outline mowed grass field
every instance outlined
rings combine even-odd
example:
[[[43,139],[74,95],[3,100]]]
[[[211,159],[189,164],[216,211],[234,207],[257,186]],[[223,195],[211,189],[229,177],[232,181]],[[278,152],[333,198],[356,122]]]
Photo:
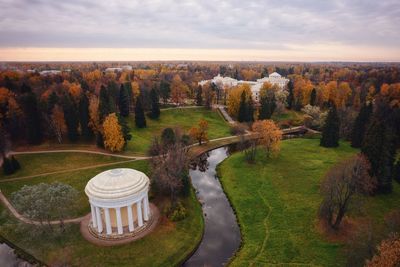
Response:
[[[203,223],[201,207],[193,193],[182,201],[187,210],[188,215],[184,220],[174,223],[163,217],[154,232],[142,239],[125,245],[113,247],[98,247],[88,242],[81,236],[78,225],[71,225],[61,237],[55,238],[31,235],[18,228],[16,219],[0,204],[0,234],[15,244],[51,266],[65,262],[69,262],[68,266],[174,266],[184,259],[197,245],[201,238],[203,229]],[[56,181],[69,184],[79,191],[78,205],[74,217],[85,215],[91,211],[84,189],[88,181],[97,174],[107,169],[121,167],[133,168],[149,174],[149,166],[147,161],[142,160],[108,166],[37,177],[31,179],[5,182],[0,180],[0,189],[8,197],[23,186],[36,184],[42,182],[51,183]],[[26,157],[17,156],[23,166],[25,176],[43,172],[43,170],[49,171],[59,169],[59,165],[77,162],[69,167],[85,166],[92,163],[108,162],[108,157],[97,155],[65,153],[65,155],[57,154],[48,154],[48,158],[43,156],[41,164],[39,159],[33,160],[37,155],[26,155]],[[150,201],[156,204],[162,212],[164,200],[158,196],[151,195]],[[47,165],[53,156],[58,156],[51,161],[54,166]],[[112,160],[125,160],[125,159],[112,158]]]
[[[286,125],[297,126],[303,125],[304,121],[304,113],[300,112],[301,111],[290,110],[286,110],[282,113],[278,114],[279,113],[275,113],[272,115],[272,119],[277,123],[280,125],[282,124]]]
[[[284,266],[305,264],[319,266],[344,266],[344,259],[340,255],[343,244],[333,243],[324,238],[318,229],[317,213],[321,200],[319,189],[320,182],[327,170],[334,164],[358,152],[346,143],[341,143],[339,148],[330,149],[319,147],[319,139],[290,139],[282,142],[280,155],[273,159],[266,159],[260,150],[256,164],[246,164],[243,153],[235,153],[223,162],[218,169],[219,175],[225,191],[236,211],[241,228],[243,240],[243,246],[232,262],[232,266],[266,266],[277,264]],[[354,216],[365,216],[372,217],[378,222],[382,223],[384,214],[392,209],[400,206],[400,187],[395,183],[393,193],[389,195],[370,197],[365,201],[364,214],[355,213]]]
[[[22,154],[14,156],[18,159],[22,169],[11,175],[5,175],[1,170],[0,175],[0,180],[18,177],[41,174],[60,171],[92,166],[119,162],[128,160],[128,159],[96,154],[71,152],[59,152],[55,153]]]
[[[221,137],[230,136],[230,128],[228,124],[218,112],[199,107],[200,108],[178,108],[163,110],[162,109],[160,118],[157,120],[153,120],[146,116],[147,128],[137,128],[135,125],[133,116],[128,119],[128,124],[131,129],[132,139],[128,143],[126,149],[126,153],[142,154],[146,154],[149,148],[154,136],[160,136],[163,129],[170,127],[170,128],[174,128],[178,127],[187,132],[192,126],[196,126],[201,119],[205,119],[209,123],[208,136],[209,139],[219,138]]]

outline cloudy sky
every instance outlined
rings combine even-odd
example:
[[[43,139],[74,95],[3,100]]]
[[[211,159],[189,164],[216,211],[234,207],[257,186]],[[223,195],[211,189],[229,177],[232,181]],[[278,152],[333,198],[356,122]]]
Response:
[[[226,1],[204,0],[177,1],[167,0],[99,0],[95,1],[83,0],[58,1],[54,0],[0,0],[0,60],[140,60],[153,59],[258,60],[295,60],[400,61],[400,0],[332,0],[328,1],[316,0],[272,0],[252,1],[238,0]]]

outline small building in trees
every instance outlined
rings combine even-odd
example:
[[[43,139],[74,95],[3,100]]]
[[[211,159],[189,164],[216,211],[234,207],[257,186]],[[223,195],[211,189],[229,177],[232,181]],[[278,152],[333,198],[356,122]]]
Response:
[[[103,239],[115,239],[131,237],[151,226],[157,222],[152,217],[157,208],[149,203],[148,196],[150,181],[148,177],[143,173],[134,169],[124,168],[118,168],[116,169],[108,170],[101,173],[92,178],[87,184],[85,188],[85,192],[89,199],[91,210],[91,219],[88,226],[90,233],[96,237]]]

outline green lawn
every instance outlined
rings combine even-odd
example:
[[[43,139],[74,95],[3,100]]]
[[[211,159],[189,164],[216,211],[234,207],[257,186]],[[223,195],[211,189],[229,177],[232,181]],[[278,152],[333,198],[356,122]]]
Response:
[[[67,170],[74,168],[86,167],[91,166],[129,160],[127,159],[86,153],[64,152],[58,153],[29,154],[17,155],[15,156],[18,160],[21,166],[20,170],[12,175],[4,175],[3,172],[0,172],[0,180],[5,179],[18,177],[45,173],[58,171]]]
[[[172,223],[164,217],[154,232],[142,239],[126,245],[102,248],[93,245],[81,237],[78,224],[71,226],[62,238],[51,238],[36,237],[17,231],[15,219],[2,207],[0,209],[3,213],[0,223],[0,234],[39,259],[52,265],[65,258],[73,266],[172,266],[178,263],[192,251],[201,239],[203,227],[202,210],[193,193],[190,197],[184,200],[184,204],[188,212],[188,217],[178,223]],[[98,173],[111,167],[100,167],[92,169],[45,176],[26,180],[0,183],[0,187],[4,194],[9,197],[11,193],[19,189],[25,184],[31,185],[41,182],[49,183],[57,181],[69,184],[78,190],[80,194],[79,202],[80,204],[74,216],[84,215],[90,212],[89,204],[83,190],[88,180]],[[115,165],[112,167],[125,167],[134,168],[149,174],[149,167],[147,161],[137,161]],[[159,199],[150,199],[162,209],[163,201]],[[32,166],[31,173],[37,172],[41,169],[39,165]],[[30,168],[30,163],[26,162],[25,168]],[[93,157],[103,157],[95,155]],[[65,157],[67,162],[69,157]]]
[[[209,122],[208,138],[210,139],[222,137],[230,135],[230,128],[227,122],[225,122],[221,115],[215,111],[204,109],[206,108],[191,108],[181,109],[177,108],[175,109],[170,109],[161,111],[161,117],[157,120],[153,120],[148,117],[146,118],[147,126],[148,127],[140,129],[135,127],[134,118],[130,117],[128,121],[129,127],[131,128],[132,140],[128,142],[126,151],[141,154],[146,153],[154,136],[160,136],[162,130],[168,127],[174,128],[179,127],[186,131],[190,129],[192,126],[197,125],[201,118]]]
[[[284,112],[280,114],[274,113],[272,117],[272,119],[280,125],[285,126],[297,126],[302,125],[304,120],[303,115],[305,115],[301,112],[292,110],[285,110]]]
[[[318,139],[294,139],[283,141],[280,155],[274,159],[267,159],[260,157],[256,164],[250,165],[244,162],[243,154],[236,153],[223,162],[219,167],[219,172],[223,186],[235,209],[240,223],[243,237],[243,246],[232,263],[233,266],[246,266],[253,262],[257,266],[272,264],[308,264],[322,266],[339,266],[343,264],[338,257],[341,245],[327,242],[319,234],[316,229],[317,210],[321,199],[319,193],[319,185],[321,178],[331,165],[354,154],[356,151],[343,142],[338,149],[328,149],[320,147]]]
[[[253,263],[257,266],[279,264],[283,266],[301,264],[321,266],[344,266],[344,258],[342,254],[343,244],[329,242],[317,228],[318,223],[317,214],[321,198],[319,191],[319,183],[328,169],[337,162],[343,160],[358,152],[342,141],[339,148],[331,149],[319,147],[319,139],[292,139],[283,141],[280,155],[273,159],[265,159],[260,152],[256,165],[245,164],[243,153],[234,154],[224,161],[218,168],[219,176],[226,192],[237,213],[243,239],[243,246],[232,262],[232,266],[247,266]],[[400,207],[400,185],[394,182],[394,191],[390,194],[364,198],[361,205],[351,211],[350,216],[362,220],[371,218],[374,223],[374,227],[382,228],[385,215],[389,212]]]

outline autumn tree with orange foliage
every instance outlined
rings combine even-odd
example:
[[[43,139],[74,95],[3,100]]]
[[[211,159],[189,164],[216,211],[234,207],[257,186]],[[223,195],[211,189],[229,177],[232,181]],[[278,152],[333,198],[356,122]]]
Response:
[[[294,106],[296,110],[300,110],[301,108],[302,107],[308,104],[309,104],[311,93],[314,87],[310,80],[306,78],[304,78],[300,76],[296,76],[294,82],[294,90],[293,88],[294,101],[295,105]]]
[[[87,72],[83,73],[83,77],[87,83],[88,83],[89,87],[94,88],[97,93],[100,89],[101,84],[102,80],[102,76],[103,76],[100,70],[93,70],[95,71]]]
[[[176,74],[173,79],[171,85],[171,95],[172,101],[180,105],[183,104],[189,90],[188,86],[184,83],[178,74]]]
[[[103,129],[104,147],[112,152],[116,152],[122,151],[123,148],[125,144],[125,141],[123,135],[122,129],[118,121],[118,119],[115,113],[110,113],[105,119],[103,123]]]
[[[337,108],[344,108],[349,100],[352,94],[352,91],[349,84],[346,82],[342,82],[338,84],[338,82],[336,81],[330,81],[330,82],[326,84],[326,88],[327,92],[329,95],[329,101],[335,104]]]
[[[79,101],[80,96],[81,98],[82,90],[81,85],[78,83],[71,83],[65,80],[62,84],[65,90],[66,91],[70,94],[75,104],[77,104]]]
[[[276,124],[271,120],[263,120],[254,122],[252,126],[252,130],[258,135],[258,145],[261,145],[263,147],[267,157],[275,156],[279,153],[280,149],[280,145],[282,137],[282,132]]]
[[[243,78],[243,80],[250,81],[254,80],[260,77],[260,73],[256,71],[249,69],[251,70],[245,69],[241,71],[241,74]]]
[[[16,116],[21,116],[22,112],[16,100],[15,95],[15,94],[6,88],[2,87],[0,89],[0,123],[4,123],[4,120],[9,119],[10,119]]]
[[[391,108],[399,108],[400,106],[400,83],[397,83],[393,84],[384,84],[382,85],[379,93],[379,97],[383,98],[385,102],[387,102]]]
[[[198,141],[199,145],[202,145],[203,140],[204,142],[208,141],[208,136],[207,132],[208,128],[208,123],[206,120],[202,119],[201,119],[198,124],[198,127],[192,127],[189,131],[189,136],[193,139]]]
[[[371,260],[366,262],[366,267],[398,267],[400,264],[400,238],[398,234],[394,234],[385,240],[383,240],[377,248],[378,252]]]

